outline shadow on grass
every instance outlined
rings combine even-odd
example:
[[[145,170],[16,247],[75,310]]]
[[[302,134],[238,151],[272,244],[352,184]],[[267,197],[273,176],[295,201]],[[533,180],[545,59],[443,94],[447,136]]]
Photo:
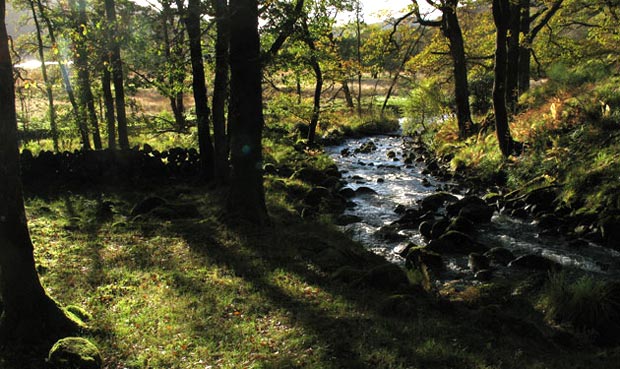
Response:
[[[442,303],[411,288],[396,289],[391,286],[376,290],[360,284],[348,284],[332,278],[334,271],[343,266],[365,272],[385,261],[365,251],[342,234],[320,223],[304,222],[285,210],[272,206],[273,227],[261,229],[248,225],[231,226],[220,214],[222,191],[176,187],[157,194],[169,200],[195,203],[203,215],[199,218],[164,219],[150,215],[131,219],[130,207],[146,195],[142,192],[122,191],[111,193],[117,212],[111,219],[101,216],[106,207],[100,193],[83,195],[90,205],[79,207],[72,196],[59,196],[69,218],[81,218],[78,227],[70,227],[66,242],[82,239],[82,245],[77,251],[87,264],[82,272],[79,265],[70,271],[85,279],[79,287],[86,305],[97,306],[95,328],[90,334],[95,340],[105,343],[107,368],[184,368],[225,367],[288,368],[306,367],[317,368],[474,368],[557,367],[565,367],[566,360],[558,360],[567,353],[535,332],[516,332],[519,322],[512,322],[499,312],[492,310],[483,317],[474,310],[451,303]],[[198,359],[202,355],[215,362],[187,364],[181,356],[171,355],[161,362],[149,361],[139,352],[129,352],[133,344],[127,339],[151,339],[145,346],[168,350],[167,346],[194,347]],[[30,347],[22,353],[0,352],[0,368],[41,368],[46,350]],[[186,325],[178,328],[178,334],[159,337],[159,330],[166,329],[168,312],[173,310],[185,315]],[[385,310],[385,302],[394,294],[407,294],[405,309]],[[282,345],[266,351],[263,347],[280,328],[284,332],[278,339]],[[240,362],[218,362],[218,357],[226,358],[226,351],[234,351]],[[175,304],[166,310],[156,310],[159,304]],[[137,311],[153,309],[155,316]],[[121,317],[127,322],[113,322],[114,317]],[[159,342],[177,337],[180,342]],[[118,234],[125,234],[118,241],[113,238]],[[292,349],[285,350],[288,340]]]

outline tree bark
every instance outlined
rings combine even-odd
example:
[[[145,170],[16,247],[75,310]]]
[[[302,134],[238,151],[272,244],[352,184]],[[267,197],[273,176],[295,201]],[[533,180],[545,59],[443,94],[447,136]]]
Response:
[[[526,37],[530,31],[530,4],[531,0],[521,0],[520,27],[520,31],[523,36],[519,45],[518,77],[518,87],[519,95],[529,90],[530,84],[530,61],[531,53],[530,49],[531,45],[528,45]]]
[[[538,15],[536,24],[532,26],[533,19],[530,15],[531,0],[519,0],[523,2],[521,17],[521,32],[524,36],[524,41],[521,43],[519,61],[519,92],[523,93],[529,90],[531,55],[532,46],[535,38],[542,28],[546,25],[562,6],[564,0],[555,0],[551,5],[544,13]]]
[[[116,129],[115,118],[114,99],[111,88],[111,74],[108,65],[104,62],[101,78],[103,98],[104,98],[105,114],[106,123],[107,127],[108,139],[108,148],[114,150],[116,149]]]
[[[523,5],[520,0],[519,1],[510,3],[510,9],[509,30],[507,36],[507,63],[506,86],[506,97],[507,107],[512,113],[516,112],[519,93],[518,87],[519,77],[519,67],[520,45],[521,15],[521,6]]]
[[[0,0],[0,164],[0,228],[0,293],[3,306],[3,311],[0,321],[0,340],[5,343],[14,343],[38,341],[44,338],[56,338],[76,330],[76,326],[45,292],[36,273],[32,242],[28,231],[23,200],[23,193],[20,178],[19,155],[17,141],[17,123],[15,107],[15,96],[12,64],[9,51],[5,20],[5,0]]]
[[[119,145],[122,150],[128,150],[129,146],[127,120],[125,105],[123,66],[121,56],[120,42],[117,39],[117,20],[114,0],[104,0],[105,6],[106,18],[108,25],[108,34],[110,45],[110,56],[112,68],[112,78],[114,87],[116,110],[116,115]]]
[[[493,102],[496,124],[496,134],[501,152],[506,157],[512,153],[513,147],[513,142],[508,123],[508,115],[506,103],[506,85],[507,63],[507,36],[510,18],[509,0],[493,0],[492,5],[492,9],[494,21],[496,28],[496,42],[493,91]]]
[[[458,0],[448,0],[441,9],[443,14],[442,25],[442,29],[449,42],[449,47],[453,62],[454,89],[456,105],[457,121],[460,138],[465,138],[471,134],[473,123],[472,125],[471,113],[469,103],[469,91],[464,43],[462,33],[458,19],[457,12]]]
[[[345,78],[342,82],[342,86],[343,92],[345,97],[346,105],[349,109],[353,109],[354,107],[353,98],[349,87],[348,82]]]
[[[168,87],[172,92],[168,93],[168,97],[175,121],[176,129],[180,132],[185,131],[187,123],[185,118],[184,95],[182,86],[185,78],[185,72],[184,68],[174,67],[168,75]],[[169,25],[174,29],[174,16],[171,10],[171,3],[168,1],[161,1],[162,11],[162,22],[163,34],[165,45],[164,49],[165,51],[166,60],[176,66],[178,60],[182,60],[182,50],[178,45],[183,43],[182,33],[178,35],[179,39],[176,45],[172,42],[170,34]]]
[[[202,51],[200,22],[201,16],[200,0],[189,0],[187,9],[184,13],[184,21],[189,38],[191,64],[192,66],[192,85],[196,111],[200,161],[201,165],[201,175],[203,179],[210,180],[214,178],[214,152],[209,129],[210,117],[210,110],[208,105],[208,101]],[[182,1],[176,1],[179,5],[179,9],[182,9]]]
[[[54,151],[59,152],[59,140],[56,117],[56,112],[54,102],[54,98],[51,81],[49,79],[47,72],[47,67],[45,63],[44,46],[41,29],[37,13],[35,7],[34,0],[29,0],[30,9],[31,9],[35,26],[38,48],[38,52],[41,64],[41,71],[43,80],[45,85],[45,89],[48,101],[48,108],[50,123],[50,127],[54,149]]]
[[[308,46],[310,53],[309,62],[315,74],[315,88],[313,102],[313,109],[309,126],[307,139],[309,145],[314,144],[317,127],[320,115],[321,103],[321,97],[323,81],[322,71],[316,56],[316,49],[315,42],[309,31],[306,19],[304,19],[302,25],[304,43]]]
[[[88,60],[89,54],[88,49],[86,44],[87,40],[85,36],[88,21],[86,13],[86,0],[78,0],[78,22],[76,30],[77,33],[75,42],[77,54],[75,58],[75,63],[78,71],[79,97],[82,119],[89,122],[92,128],[93,142],[95,149],[100,150],[102,146],[97,116],[94,103],[94,99],[91,87]]]
[[[228,97],[229,65],[228,61],[229,55],[229,43],[230,39],[229,28],[229,23],[228,4],[227,0],[214,0],[217,32],[215,50],[215,73],[212,104],[215,158],[215,167],[216,177],[219,182],[225,183],[228,181],[229,169],[228,155],[229,151],[226,128],[226,119],[225,115],[226,103]]]
[[[229,214],[236,219],[242,219],[258,225],[263,225],[269,222],[265,201],[262,168],[262,130],[264,123],[262,97],[262,74],[260,60],[260,43],[258,31],[258,11],[257,0],[230,0],[230,13],[234,15],[235,21],[230,23],[230,52],[231,86],[230,117],[229,123],[231,158],[232,167],[230,189],[227,206]]]
[[[82,142],[82,148],[85,150],[91,150],[89,135],[88,137],[88,130],[84,120],[80,116],[80,110],[76,101],[74,92],[67,68],[61,56],[57,60],[61,73],[63,84],[71,105],[76,125],[80,134]],[[49,17],[47,15],[41,0],[37,0],[37,7],[42,18],[45,22],[48,30],[48,34],[54,47],[58,46],[55,36],[55,32]]]

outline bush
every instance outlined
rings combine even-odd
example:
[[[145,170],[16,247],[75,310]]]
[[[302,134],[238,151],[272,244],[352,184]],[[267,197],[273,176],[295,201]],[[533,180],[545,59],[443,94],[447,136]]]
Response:
[[[415,87],[410,93],[405,108],[405,115],[407,119],[403,127],[403,131],[407,134],[410,134],[427,130],[427,124],[440,120],[449,112],[446,95],[442,91],[438,84],[431,80],[425,81]]]
[[[542,303],[548,318],[561,323],[568,323],[581,332],[590,332],[598,334],[599,338],[605,341],[617,341],[620,337],[616,337],[620,323],[620,284],[616,282],[607,282],[596,280],[590,276],[584,276],[573,282],[565,273],[551,274],[544,289]]]

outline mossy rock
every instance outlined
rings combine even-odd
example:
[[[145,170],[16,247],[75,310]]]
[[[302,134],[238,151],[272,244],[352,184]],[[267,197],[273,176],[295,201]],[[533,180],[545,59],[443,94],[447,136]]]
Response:
[[[439,238],[430,242],[427,247],[431,251],[441,254],[445,253],[452,254],[468,254],[473,252],[482,253],[489,251],[487,247],[481,244],[468,235],[457,231],[448,231]]]
[[[400,267],[391,263],[384,263],[369,270],[358,282],[360,285],[386,291],[393,291],[409,285],[409,280],[404,270]]]
[[[102,358],[98,348],[91,342],[85,338],[77,337],[66,337],[56,342],[49,352],[47,361],[50,367],[57,369],[100,369],[102,366]]]
[[[87,322],[91,320],[92,320],[92,315],[87,311],[81,307],[76,305],[70,305],[65,307],[65,311],[70,314],[71,314],[82,322],[86,323]]]
[[[152,197],[148,197],[139,202],[135,205],[131,211],[131,216],[134,217],[138,215],[146,214],[155,209],[167,203],[165,199],[158,197],[154,196]]]
[[[418,312],[417,309],[419,302],[416,296],[410,295],[398,294],[396,295],[392,295],[386,298],[380,303],[379,310],[382,315],[387,316],[405,317],[410,318],[416,317]]]

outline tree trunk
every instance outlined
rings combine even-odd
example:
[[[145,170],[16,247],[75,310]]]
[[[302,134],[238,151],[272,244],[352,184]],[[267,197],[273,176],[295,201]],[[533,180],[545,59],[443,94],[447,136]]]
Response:
[[[209,129],[209,123],[210,110],[208,104],[208,99],[204,69],[201,41],[201,32],[200,25],[201,13],[200,0],[189,0],[187,9],[185,13],[184,20],[189,39],[191,64],[192,66],[192,83],[197,120],[197,124],[199,147],[199,152],[201,164],[201,176],[206,180],[214,179],[214,152]],[[178,9],[183,9],[181,5]],[[179,4],[183,1],[177,1]]]
[[[492,7],[493,16],[496,29],[496,44],[494,73],[493,102],[496,124],[496,134],[501,152],[506,157],[512,153],[513,143],[508,123],[508,116],[506,102],[506,85],[507,63],[507,36],[510,18],[509,0],[493,0]]]
[[[124,85],[123,68],[121,56],[120,44],[116,37],[117,33],[117,20],[114,0],[104,0],[105,6],[106,18],[108,25],[108,34],[110,45],[110,56],[112,68],[112,78],[114,87],[116,111],[119,145],[122,150],[128,150],[129,146],[127,120],[125,105]]]
[[[264,123],[262,97],[262,72],[259,60],[260,54],[260,43],[258,31],[258,11],[257,0],[230,0],[230,14],[235,14],[235,22],[230,22],[230,52],[231,86],[230,117],[229,123],[231,160],[232,168],[230,189],[227,208],[230,214],[236,219],[243,219],[255,224],[263,225],[269,222],[265,202],[262,169],[262,130]]]
[[[77,7],[78,12],[77,15],[76,33],[73,41],[76,52],[74,56],[78,76],[79,94],[79,105],[80,119],[85,125],[88,121],[92,127],[93,143],[96,149],[102,149],[98,124],[90,82],[90,76],[88,62],[89,53],[87,48],[86,29],[87,25],[86,6],[85,0],[78,0]],[[73,0],[69,2],[73,9]]]
[[[19,156],[17,140],[17,125],[12,62],[10,56],[5,20],[5,0],[0,0],[0,164],[0,228],[0,292],[3,308],[3,312],[0,321],[0,340],[4,343],[14,343],[38,341],[44,338],[56,338],[76,330],[76,326],[45,292],[36,273],[32,242],[28,231],[24,206],[22,188],[20,178]]]
[[[45,85],[46,94],[48,99],[48,108],[52,138],[54,149],[54,151],[59,152],[59,139],[56,118],[56,112],[54,102],[54,98],[51,81],[49,79],[47,72],[47,67],[45,63],[44,46],[41,29],[36,10],[35,9],[35,5],[33,0],[29,0],[30,9],[31,9],[36,30],[36,34],[38,47],[38,51],[41,64],[41,70],[43,81]]]
[[[173,67],[171,72],[168,75],[168,85],[172,92],[168,97],[175,121],[175,126],[178,132],[182,132],[186,130],[185,108],[183,99],[184,95],[182,86],[185,78],[185,73],[183,68]],[[170,1],[162,1],[162,22],[165,46],[164,48],[165,52],[166,60],[176,66],[176,61],[183,59],[181,47],[174,46],[171,40],[168,21],[174,30],[174,17],[171,11]],[[178,44],[183,44],[182,32],[179,36]]]
[[[304,18],[302,25],[303,33],[303,38],[310,51],[310,55],[309,62],[315,74],[315,87],[313,103],[313,109],[307,137],[309,146],[310,145],[314,144],[316,131],[320,115],[321,94],[322,90],[323,80],[322,72],[318,61],[316,55],[317,50],[316,49],[315,42],[312,37],[308,28],[307,22]]]
[[[529,90],[530,84],[530,63],[531,51],[525,36],[521,40],[519,47],[518,83],[519,94],[522,94]],[[521,0],[520,27],[520,31],[523,36],[528,35],[530,31],[530,0]]]
[[[454,89],[456,104],[456,112],[460,138],[465,138],[471,134],[472,130],[472,122],[469,101],[469,92],[466,61],[463,37],[458,19],[457,12],[458,0],[450,0],[442,9],[443,16],[442,23],[442,31],[449,41],[449,47],[453,62]]]
[[[509,30],[507,36],[507,64],[506,87],[506,96],[507,106],[510,111],[514,113],[516,111],[519,93],[518,88],[519,74],[519,60],[520,52],[519,48],[520,42],[519,43],[521,24],[521,8],[522,4],[520,2],[510,2],[510,9]]]
[[[362,114],[362,101],[361,103],[362,95],[362,69],[361,46],[361,13],[360,0],[357,0],[355,5],[356,17],[356,55],[358,66],[357,76],[358,82],[357,105],[357,113],[360,118]]]
[[[66,65],[60,56],[57,59],[61,73],[63,84],[71,105],[76,125],[80,134],[82,142],[82,148],[85,150],[91,150],[89,135],[88,137],[88,130],[84,120],[81,117],[79,112],[80,110],[76,101],[72,85]],[[46,13],[41,0],[37,0],[37,5],[39,12],[47,27],[50,40],[54,46],[58,46],[56,41],[54,29],[50,20]]]
[[[346,105],[349,109],[353,109],[354,107],[353,99],[351,93],[348,83],[348,82],[345,78],[342,82],[342,86],[343,92],[345,97]]]
[[[229,43],[230,39],[229,30],[229,22],[228,5],[227,0],[215,0],[215,11],[217,32],[215,50],[215,73],[212,104],[214,139],[216,179],[223,183],[227,183],[229,172],[229,167],[228,156],[229,152],[226,128],[226,119],[225,115],[226,101],[228,97],[229,67],[228,61],[229,53]]]
[[[116,131],[115,118],[114,99],[111,88],[111,79],[112,79],[110,71],[106,63],[104,63],[101,78],[103,98],[104,98],[105,112],[106,122],[107,126],[108,140],[108,148],[114,150],[116,149]]]

